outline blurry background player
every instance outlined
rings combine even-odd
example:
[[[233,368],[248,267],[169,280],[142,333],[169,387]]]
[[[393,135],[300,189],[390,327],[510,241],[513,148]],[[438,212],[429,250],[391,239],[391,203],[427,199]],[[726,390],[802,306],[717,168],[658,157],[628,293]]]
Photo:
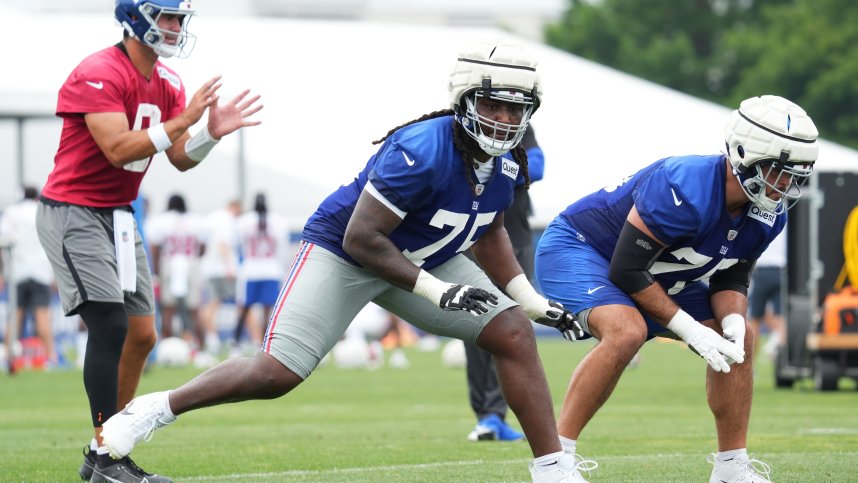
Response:
[[[89,330],[83,372],[94,437],[84,449],[84,460],[78,471],[83,480],[169,482],[168,478],[147,474],[129,459],[111,460],[101,440],[102,423],[133,398],[146,360],[156,340],[153,293],[150,270],[131,208],[154,155],[163,152],[175,168],[183,172],[196,167],[222,137],[244,127],[260,123],[249,118],[262,108],[257,96],[248,96],[248,90],[222,104],[219,98],[220,76],[210,79],[187,100],[184,86],[178,74],[159,61],[159,57],[188,56],[195,39],[186,29],[194,12],[190,2],[174,0],[116,0],[113,16],[123,28],[123,40],[86,57],[71,73],[59,91],[56,114],[63,118],[63,127],[53,169],[44,188],[37,212],[38,235],[54,271],[65,315],[79,314]],[[207,113],[207,122],[192,136],[189,129]]]
[[[748,300],[750,321],[757,347],[759,347],[761,322],[770,330],[769,338],[762,351],[770,357],[775,355],[778,347],[786,343],[785,321],[782,310],[782,292],[786,274],[787,249],[786,236],[787,231],[786,226],[758,259],[752,274]]]
[[[810,177],[818,154],[817,129],[804,109],[777,95],[747,98],[730,116],[724,129],[725,154],[669,157],[655,162],[618,182],[577,200],[552,221],[537,244],[536,274],[544,293],[576,311],[586,331],[599,340],[573,372],[558,422],[563,448],[574,455],[581,432],[611,394],[632,357],[646,341],[656,336],[679,337],[707,362],[706,395],[716,425],[718,453],[709,459],[714,465],[710,479],[712,483],[768,482],[768,466],[747,456],[747,436],[751,410],[754,336],[746,333],[747,292],[753,263],[786,225],[786,210],[801,196],[800,185]]]
[[[238,263],[237,219],[241,212],[240,201],[232,200],[225,207],[210,214],[204,219],[205,243],[206,247],[200,264],[201,274],[206,284],[207,300],[200,313],[200,322],[205,333],[204,340],[205,350],[211,354],[217,354],[221,345],[217,323],[219,313],[224,304],[235,304]]]
[[[185,412],[215,405],[253,399],[273,399],[291,392],[310,376],[362,308],[372,301],[430,333],[474,341],[493,354],[507,402],[519,419],[535,459],[528,465],[534,482],[568,481],[576,465],[573,458],[562,453],[550,393],[538,353],[530,319],[582,337],[583,331],[569,311],[537,294],[516,261],[503,222],[503,211],[510,206],[518,178],[528,181],[526,152],[519,145],[532,112],[539,107],[541,90],[534,57],[520,46],[501,41],[478,43],[460,52],[448,82],[449,108],[436,111],[391,129],[355,179],[330,194],[306,223],[299,248],[267,330],[263,347],[251,357],[230,358],[178,388],[138,397],[105,424],[104,441],[117,458],[129,453],[135,445]],[[485,271],[460,254],[471,247]],[[507,289],[508,297],[491,283],[490,276]]]
[[[466,357],[466,369],[470,404],[478,421],[476,427],[468,434],[467,439],[471,441],[497,440],[502,441],[516,441],[524,439],[524,435],[510,427],[505,421],[508,408],[498,381],[495,365],[490,353],[480,348],[474,342],[464,341]],[[504,212],[504,226],[510,239],[515,256],[528,279],[533,279],[534,253],[531,230],[528,218],[531,213],[531,204],[528,189],[524,184],[524,180],[520,179],[516,185],[512,204]],[[521,142],[521,146],[526,150],[528,161],[528,169],[531,182],[542,180],[544,173],[544,154],[537,142],[532,124],[530,124]]]
[[[5,342],[10,374],[14,372],[14,357],[13,350],[14,342],[24,333],[26,316],[31,314],[35,333],[43,344],[49,366],[56,365],[58,358],[55,347],[50,310],[50,301],[54,279],[49,260],[39,242],[36,225],[37,191],[34,187],[26,187],[21,201],[6,208],[0,219],[0,238],[11,244],[11,259],[5,262],[12,267],[14,278],[14,286],[7,286],[7,290],[16,290],[17,309],[16,314],[17,328],[7,327]],[[2,273],[0,273],[0,283],[2,283]]]
[[[261,345],[264,324],[267,324],[273,307],[276,303],[282,281],[286,274],[284,269],[288,264],[289,235],[287,222],[281,215],[269,211],[265,195],[260,193],[255,196],[254,208],[240,216],[237,222],[237,226],[241,257],[237,302],[239,314],[234,334],[234,343],[239,346],[246,324],[248,334],[255,348]],[[259,304],[262,308],[261,324],[259,318],[250,316],[250,309]]]
[[[161,337],[165,338],[178,335],[195,347],[202,347],[204,334],[198,320],[198,316],[201,292],[200,269],[199,263],[201,254],[206,248],[203,242],[203,226],[198,216],[188,212],[184,197],[178,194],[174,194],[169,197],[166,212],[149,215],[145,226],[150,250],[153,275],[158,276],[159,288],[157,292],[161,318]],[[177,314],[180,322],[180,330],[178,334],[174,333],[174,319]]]

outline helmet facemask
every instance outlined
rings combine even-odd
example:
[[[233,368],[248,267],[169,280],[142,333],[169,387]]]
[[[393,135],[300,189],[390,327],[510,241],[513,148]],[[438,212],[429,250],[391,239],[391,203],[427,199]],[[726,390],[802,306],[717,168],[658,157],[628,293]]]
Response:
[[[151,4],[144,4],[140,9],[141,14],[151,26],[141,39],[145,44],[151,46],[157,55],[166,58],[172,57],[185,58],[189,56],[195,45],[196,37],[187,31],[187,26],[193,13],[188,14],[188,12],[173,8],[160,8]],[[181,30],[176,32],[160,28],[157,23],[161,16],[172,14],[180,16]],[[175,43],[168,43],[166,39],[175,39]]]
[[[482,150],[491,156],[502,156],[519,144],[525,134],[533,108],[533,98],[531,94],[509,89],[499,90],[490,88],[490,82],[487,82],[488,87],[484,89],[478,89],[464,96],[465,108],[463,114],[456,117],[469,136],[476,140]],[[481,100],[487,100],[491,102],[501,102],[506,104],[506,109],[512,113],[506,117],[513,118],[517,113],[519,121],[515,124],[500,122],[480,113],[481,109]]]
[[[802,195],[801,187],[806,183],[813,171],[813,163],[782,163],[778,160],[762,160],[740,173],[736,173],[739,177],[740,183],[748,198],[762,210],[780,214],[791,208]],[[771,197],[777,193],[777,199]]]

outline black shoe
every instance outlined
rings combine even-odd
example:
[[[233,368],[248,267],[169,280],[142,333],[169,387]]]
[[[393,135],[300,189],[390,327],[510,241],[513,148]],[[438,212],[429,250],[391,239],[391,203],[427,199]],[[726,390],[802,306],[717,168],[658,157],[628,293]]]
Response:
[[[83,449],[84,460],[79,469],[79,474],[82,480],[86,481],[90,481],[96,464],[96,452],[90,449],[90,445],[86,445]]]
[[[154,474],[150,474],[138,466],[130,457],[127,456],[118,460],[111,459],[105,464],[103,459],[97,463],[93,472],[91,482],[94,483],[104,482],[111,483],[173,483],[170,478]]]

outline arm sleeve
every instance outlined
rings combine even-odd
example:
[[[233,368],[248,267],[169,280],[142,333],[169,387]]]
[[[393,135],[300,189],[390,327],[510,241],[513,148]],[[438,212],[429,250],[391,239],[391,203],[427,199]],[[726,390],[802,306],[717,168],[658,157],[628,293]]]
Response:
[[[747,295],[751,276],[756,260],[749,260],[741,259],[735,264],[727,269],[716,272],[710,279],[709,285],[711,293],[727,290],[732,290]]]
[[[634,294],[648,287],[654,283],[654,278],[649,271],[655,261],[665,248],[645,233],[630,223],[626,221],[618,238],[610,264],[609,279],[619,288],[628,294]]]

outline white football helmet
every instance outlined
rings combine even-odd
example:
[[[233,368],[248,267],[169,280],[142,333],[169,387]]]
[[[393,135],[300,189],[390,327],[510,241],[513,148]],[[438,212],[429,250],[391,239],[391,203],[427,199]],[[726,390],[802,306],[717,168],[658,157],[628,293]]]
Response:
[[[732,112],[725,127],[726,152],[736,176],[749,199],[761,209],[779,214],[790,208],[801,196],[801,185],[811,176],[818,154],[817,129],[811,119],[802,108],[787,99],[778,96],[766,95],[743,100],[738,109]],[[772,199],[768,194],[779,193],[778,199]]]
[[[536,70],[536,61],[526,50],[519,46],[503,41],[479,42],[468,48],[459,55],[449,79],[448,88],[451,106],[455,113],[457,120],[471,137],[477,141],[482,150],[491,156],[501,156],[518,145],[524,135],[531,115],[539,106],[542,93],[540,80]],[[519,124],[510,124],[498,122],[477,113],[477,98],[488,98],[509,103],[522,104],[524,113]]]
[[[158,56],[166,58],[173,57],[184,58],[189,56],[195,44],[196,37],[187,31],[188,23],[195,12],[191,4],[191,0],[116,0],[115,7],[115,19],[130,35],[146,45],[150,46]],[[161,15],[172,15],[180,15],[181,21],[181,29],[178,33],[163,29],[158,26],[158,20]]]

